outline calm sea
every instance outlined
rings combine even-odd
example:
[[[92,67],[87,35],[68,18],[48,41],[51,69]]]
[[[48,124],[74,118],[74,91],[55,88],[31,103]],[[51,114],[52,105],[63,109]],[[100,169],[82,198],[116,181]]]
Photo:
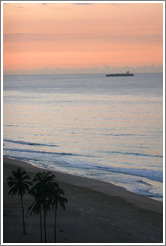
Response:
[[[102,74],[98,75],[94,74],[85,75],[34,75],[4,76],[3,86],[4,86],[3,110],[4,120],[4,155],[15,158],[27,161],[35,165],[66,173],[82,176],[113,183],[117,185],[122,186],[131,191],[151,197],[155,199],[162,199],[163,163],[163,83],[162,74],[137,74],[133,77],[107,77]]]

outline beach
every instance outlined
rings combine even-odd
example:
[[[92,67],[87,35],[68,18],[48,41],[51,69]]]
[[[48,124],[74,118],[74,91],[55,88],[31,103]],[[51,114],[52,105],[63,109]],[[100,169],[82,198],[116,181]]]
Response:
[[[163,243],[163,207],[162,202],[150,199],[144,196],[130,192],[123,188],[112,184],[87,178],[66,174],[55,171],[56,179],[60,186],[65,191],[65,196],[68,200],[65,211],[59,210],[57,221],[57,243]],[[25,213],[26,235],[22,235],[22,222],[20,198],[16,196],[12,197],[8,195],[7,177],[11,176],[11,172],[19,166],[23,167],[32,178],[36,172],[42,170],[26,162],[21,161],[4,157],[3,166],[3,216],[3,243],[40,243],[40,227],[39,216],[34,214],[30,216],[27,209],[33,201],[29,195],[24,195]],[[54,243],[53,232],[53,217],[51,213],[48,213],[47,220],[47,243]]]

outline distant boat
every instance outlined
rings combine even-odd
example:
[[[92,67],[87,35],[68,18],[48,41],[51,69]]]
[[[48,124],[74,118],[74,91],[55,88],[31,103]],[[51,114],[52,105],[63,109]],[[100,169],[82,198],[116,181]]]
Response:
[[[129,73],[129,71],[125,72],[127,73],[122,73],[110,74],[106,74],[107,77],[112,77],[125,76],[134,76],[134,74],[133,73]]]

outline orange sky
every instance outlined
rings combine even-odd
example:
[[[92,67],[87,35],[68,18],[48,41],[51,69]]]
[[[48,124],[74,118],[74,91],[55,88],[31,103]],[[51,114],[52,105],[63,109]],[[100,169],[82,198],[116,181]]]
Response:
[[[3,44],[4,52],[4,73],[33,73],[37,72],[41,73],[47,71],[54,72],[61,71],[75,71],[88,68],[90,69],[96,67],[99,71],[102,67],[107,68],[135,67],[150,66],[148,67],[162,66],[163,48],[162,50],[163,26],[163,7],[162,3],[101,3],[86,4],[65,3],[7,3],[3,5],[3,22],[4,40]]]

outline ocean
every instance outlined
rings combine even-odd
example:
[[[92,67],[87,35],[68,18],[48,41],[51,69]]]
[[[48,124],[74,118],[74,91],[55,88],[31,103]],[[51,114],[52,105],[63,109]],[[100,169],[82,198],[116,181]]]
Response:
[[[130,191],[150,197],[154,199],[162,200],[163,176],[163,74],[137,74],[133,77],[107,77],[103,74],[66,74],[64,75],[4,75],[3,84],[3,154],[8,157],[15,158],[26,161],[34,165],[48,169],[104,181],[123,187]]]

